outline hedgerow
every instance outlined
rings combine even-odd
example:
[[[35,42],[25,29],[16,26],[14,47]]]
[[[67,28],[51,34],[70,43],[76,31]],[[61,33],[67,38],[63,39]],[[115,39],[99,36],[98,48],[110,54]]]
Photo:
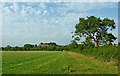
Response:
[[[120,48],[120,46],[116,47],[117,46],[108,45],[104,45],[106,46],[92,47],[88,46],[84,47],[82,46],[75,49],[71,49],[70,51],[78,53],[86,54],[91,55],[96,57],[94,58],[102,58],[108,61],[112,60],[116,60],[115,61],[119,59],[120,57],[120,50],[117,48]]]

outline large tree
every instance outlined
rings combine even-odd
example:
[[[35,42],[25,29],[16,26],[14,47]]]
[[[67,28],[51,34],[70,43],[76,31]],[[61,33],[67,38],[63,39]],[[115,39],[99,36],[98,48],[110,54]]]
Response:
[[[92,16],[85,18],[79,18],[79,22],[80,23],[76,24],[75,29],[76,29],[74,33],[73,31],[74,35],[71,37],[74,37],[76,41],[77,39],[79,41],[81,37],[85,37],[85,39],[90,41],[93,42],[94,42],[96,48],[98,46],[98,42],[108,43],[111,44],[115,39],[116,41],[116,37],[111,33],[108,32],[113,31],[111,30],[115,29],[115,24],[114,20],[112,20],[107,18],[101,19],[99,16],[99,18]]]

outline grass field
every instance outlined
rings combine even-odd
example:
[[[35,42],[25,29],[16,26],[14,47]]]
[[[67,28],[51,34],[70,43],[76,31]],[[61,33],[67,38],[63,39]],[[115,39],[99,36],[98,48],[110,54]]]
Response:
[[[117,74],[118,72],[118,67],[113,65],[115,64],[112,62],[102,62],[98,60],[94,59],[94,57],[86,56],[81,54],[70,52],[65,52],[49,51],[15,51],[6,51],[2,52],[2,73],[5,74]]]

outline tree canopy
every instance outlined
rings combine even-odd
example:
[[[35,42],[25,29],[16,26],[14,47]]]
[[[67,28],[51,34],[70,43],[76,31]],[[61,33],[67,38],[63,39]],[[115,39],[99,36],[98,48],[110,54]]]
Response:
[[[79,47],[78,46],[77,42],[74,40],[72,40],[70,45],[69,43],[69,45],[71,48],[72,49]]]
[[[34,46],[30,44],[25,44],[24,47],[27,48],[32,48]]]
[[[101,19],[99,16],[99,18],[92,16],[85,18],[79,18],[79,22],[80,23],[76,24],[75,29],[76,29],[74,33],[73,31],[74,35],[72,37],[79,41],[81,37],[85,37],[86,38],[86,42],[87,41],[93,42],[94,40],[95,46],[96,48],[98,46],[98,42],[107,43],[111,44],[115,39],[116,41],[116,38],[113,34],[108,32],[109,31],[113,31],[111,30],[115,29],[115,24],[114,20],[112,20],[107,18]]]

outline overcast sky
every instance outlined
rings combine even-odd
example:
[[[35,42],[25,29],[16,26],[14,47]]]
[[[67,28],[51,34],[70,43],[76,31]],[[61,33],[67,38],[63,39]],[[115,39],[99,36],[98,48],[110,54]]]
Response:
[[[101,17],[102,19],[106,17],[111,18],[109,19],[114,19],[116,23],[116,29],[113,31],[112,32],[117,38],[118,34],[118,3],[116,2],[111,2],[113,3],[107,2],[108,3],[98,2],[100,3],[93,2],[89,3],[83,2],[10,2],[5,2],[1,4],[0,3],[0,7],[2,4],[2,45],[5,46],[9,45],[14,46],[22,46],[27,43],[35,44],[39,44],[41,42],[55,42],[60,45],[65,45],[69,44],[72,39],[72,37],[71,32],[75,30],[74,26],[78,23],[78,19],[82,17],[91,16]],[[114,42],[117,43],[117,40]]]

